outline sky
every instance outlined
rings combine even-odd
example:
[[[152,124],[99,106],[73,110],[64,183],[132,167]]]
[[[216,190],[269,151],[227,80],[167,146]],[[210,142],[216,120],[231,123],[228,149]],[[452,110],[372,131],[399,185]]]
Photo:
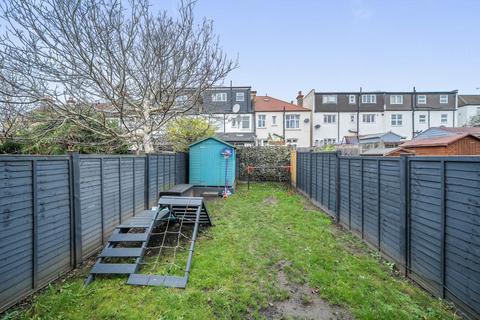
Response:
[[[295,0],[198,0],[196,7],[196,17],[212,19],[224,51],[233,58],[238,57],[239,67],[228,76],[225,83],[241,86],[251,86],[261,95],[265,94],[289,101],[294,100],[299,89],[305,93],[313,89],[317,91],[332,91],[367,90],[404,91],[416,86],[417,90],[458,90],[462,93],[480,94],[480,4],[479,0],[382,0]],[[177,0],[162,0],[161,6],[171,10],[176,8]]]

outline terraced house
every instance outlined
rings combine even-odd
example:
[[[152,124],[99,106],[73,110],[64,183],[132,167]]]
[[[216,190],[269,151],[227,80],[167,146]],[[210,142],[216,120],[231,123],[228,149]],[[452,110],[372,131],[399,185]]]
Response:
[[[381,91],[373,92],[316,92],[312,90],[304,97],[304,107],[312,110],[312,128],[311,137],[312,145],[317,146],[328,144],[341,143],[344,136],[372,134],[391,131],[409,140],[418,133],[431,127],[444,126],[452,127],[456,125],[455,112],[457,108],[457,91],[419,92],[415,91],[409,92],[385,92]]]

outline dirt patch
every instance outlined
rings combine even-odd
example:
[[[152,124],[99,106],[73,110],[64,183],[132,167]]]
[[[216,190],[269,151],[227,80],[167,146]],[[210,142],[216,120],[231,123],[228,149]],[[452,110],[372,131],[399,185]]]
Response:
[[[267,198],[263,200],[263,203],[266,205],[276,205],[278,202],[277,198],[273,196],[271,196],[267,197]]]
[[[310,288],[308,285],[304,284],[303,285],[290,283],[287,278],[284,269],[291,264],[284,261],[279,264],[278,281],[279,286],[288,293],[289,298],[283,301],[278,301],[270,303],[267,309],[262,312],[262,315],[268,319],[300,319],[341,320],[345,320],[354,319],[350,313],[344,309],[338,306],[333,306],[321,298],[318,290]]]

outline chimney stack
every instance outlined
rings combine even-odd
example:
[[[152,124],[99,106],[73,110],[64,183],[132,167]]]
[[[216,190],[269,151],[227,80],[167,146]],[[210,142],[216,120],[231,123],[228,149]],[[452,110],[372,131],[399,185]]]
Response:
[[[304,94],[303,96],[302,91],[299,91],[297,97],[296,96],[297,101],[297,105],[299,106],[303,106],[303,102]]]

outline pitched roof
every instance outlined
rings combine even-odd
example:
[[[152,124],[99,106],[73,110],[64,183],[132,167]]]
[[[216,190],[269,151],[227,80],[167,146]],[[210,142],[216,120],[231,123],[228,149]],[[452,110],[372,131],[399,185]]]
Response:
[[[285,111],[310,111],[310,110],[301,106],[294,104],[278,99],[268,96],[256,96],[254,100],[254,107],[255,111],[259,112],[282,112],[285,107]]]
[[[450,132],[460,134],[465,133],[476,134],[474,135],[480,134],[480,127],[453,127],[455,128],[449,127],[438,127],[442,130]]]
[[[480,95],[459,95],[458,98],[458,105],[459,107],[467,105],[480,105]]]
[[[189,148],[202,142],[207,140],[212,139],[217,141],[230,147],[234,147],[234,146],[214,136],[210,137],[209,137],[202,139],[201,139],[189,145]]]
[[[249,142],[253,143],[255,141],[255,137],[253,133],[247,133],[249,132],[241,133],[225,133],[219,132],[221,133],[216,133],[216,135],[215,136],[222,140],[230,143],[245,142]]]
[[[463,134],[447,136],[442,136],[431,138],[422,139],[409,141],[402,144],[398,147],[403,148],[429,147],[438,146],[446,146],[456,141],[469,136],[475,139],[480,140],[480,138],[476,137],[476,136],[469,133],[465,133]]]

